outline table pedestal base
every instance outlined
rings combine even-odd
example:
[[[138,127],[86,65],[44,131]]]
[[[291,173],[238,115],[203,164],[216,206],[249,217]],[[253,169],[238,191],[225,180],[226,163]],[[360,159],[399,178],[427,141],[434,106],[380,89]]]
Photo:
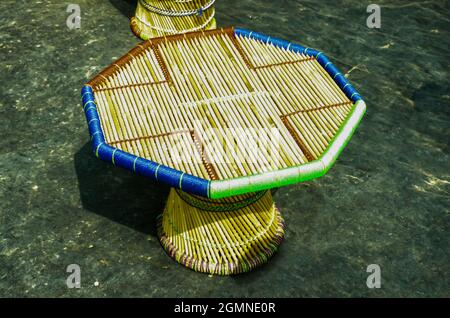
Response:
[[[212,200],[190,195],[175,189],[171,189],[165,210],[158,220],[158,234],[162,245],[170,257],[187,267],[197,271],[217,275],[229,275],[247,272],[267,262],[276,251],[284,236],[284,222],[279,211],[275,206],[270,191],[218,200]]]

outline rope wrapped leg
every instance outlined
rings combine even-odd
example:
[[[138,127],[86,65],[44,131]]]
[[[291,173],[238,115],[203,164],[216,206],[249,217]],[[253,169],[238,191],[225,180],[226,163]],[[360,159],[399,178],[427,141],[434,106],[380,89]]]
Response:
[[[162,246],[171,257],[183,265],[196,271],[217,275],[231,275],[247,272],[267,262],[276,251],[284,237],[284,222],[279,211],[275,206],[270,191],[217,200],[212,200],[198,197],[176,190],[172,188],[164,212],[158,219],[158,233]]]
[[[169,0],[160,1],[148,0],[138,0],[135,16],[131,20],[130,26],[134,34],[146,41],[151,38],[197,31],[215,29],[216,27],[214,1],[208,0],[209,1],[201,0],[193,2],[181,2]]]

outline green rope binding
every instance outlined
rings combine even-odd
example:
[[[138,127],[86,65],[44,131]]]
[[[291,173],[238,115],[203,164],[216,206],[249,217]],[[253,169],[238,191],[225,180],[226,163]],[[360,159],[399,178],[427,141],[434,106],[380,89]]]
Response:
[[[256,192],[254,195],[239,201],[229,203],[227,202],[220,202],[212,200],[204,200],[191,195],[176,188],[177,195],[185,202],[191,206],[205,211],[214,212],[230,212],[238,210],[246,207],[258,201],[266,194],[268,190]]]

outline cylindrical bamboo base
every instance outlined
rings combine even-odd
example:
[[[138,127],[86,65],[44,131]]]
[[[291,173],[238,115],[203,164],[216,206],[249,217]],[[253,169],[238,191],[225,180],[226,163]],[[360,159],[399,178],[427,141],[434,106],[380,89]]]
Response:
[[[164,15],[148,9],[142,5],[141,1],[138,0],[135,15],[131,20],[130,26],[134,34],[144,40],[169,35],[179,34],[197,31],[215,29],[216,27],[216,21],[214,17],[215,13],[215,9],[212,7],[200,14],[195,14],[186,16],[176,15],[177,10],[186,11],[201,9],[197,5],[206,4],[202,2],[186,2],[186,3],[174,1],[166,1],[161,8],[167,9],[166,5],[171,5],[173,15]]]
[[[141,23],[134,17],[132,17],[130,22],[130,26],[132,31],[135,35],[143,40],[148,40],[152,38],[158,37],[166,35],[170,35],[179,34],[177,33],[172,33],[174,32],[169,33],[165,33],[157,30],[155,30]],[[211,20],[211,22],[202,30],[211,30],[216,29],[217,25],[216,23],[216,19],[215,18]],[[185,33],[182,29],[179,33]],[[196,31],[200,31],[198,30],[196,29]]]
[[[187,267],[196,271],[217,275],[232,275],[247,272],[267,262],[276,251],[284,237],[284,222],[279,211],[275,206],[270,191],[225,199],[213,200],[197,197],[171,188],[165,210],[158,220],[158,234],[162,245],[170,257]]]

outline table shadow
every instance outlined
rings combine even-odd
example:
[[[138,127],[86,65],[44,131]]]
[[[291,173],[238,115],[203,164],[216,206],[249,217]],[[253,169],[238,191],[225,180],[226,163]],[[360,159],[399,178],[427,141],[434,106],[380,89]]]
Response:
[[[169,187],[152,181],[148,179],[102,161],[95,157],[91,149],[91,143],[86,143],[74,156],[74,163],[78,180],[80,195],[82,204],[85,209],[91,212],[99,215],[140,232],[156,236],[156,217],[162,213],[170,189]]]
[[[109,0],[112,5],[125,16],[129,18],[133,17],[135,13],[137,2],[136,0]]]

